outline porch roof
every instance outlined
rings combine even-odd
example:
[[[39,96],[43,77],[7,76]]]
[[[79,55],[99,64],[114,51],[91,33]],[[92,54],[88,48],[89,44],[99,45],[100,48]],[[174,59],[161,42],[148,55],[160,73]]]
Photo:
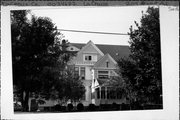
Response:
[[[97,80],[99,84],[99,86],[104,86],[108,85],[108,84],[110,80],[108,79],[97,79]]]
[[[117,82],[112,79],[97,79],[97,81],[100,87],[101,86],[107,86],[105,87],[110,86],[111,86],[115,83]]]

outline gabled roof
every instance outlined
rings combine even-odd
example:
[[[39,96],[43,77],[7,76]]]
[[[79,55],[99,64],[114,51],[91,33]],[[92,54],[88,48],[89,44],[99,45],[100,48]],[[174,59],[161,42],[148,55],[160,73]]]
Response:
[[[117,60],[124,57],[128,57],[130,53],[130,51],[129,46],[117,45],[109,45],[95,44],[104,54],[108,54],[106,53],[110,54],[110,55],[114,60],[119,61]],[[70,44],[80,49],[83,49],[81,48],[87,44],[76,43],[72,43]]]
[[[97,61],[94,65],[94,67],[98,67],[102,66],[102,64],[108,60],[110,63],[114,63],[111,65],[115,67],[116,63],[117,64],[115,60],[108,54],[105,55]]]
[[[90,40],[90,41],[81,48],[78,49],[82,49],[79,51],[82,51],[86,49],[89,45],[92,45],[95,50],[101,55],[103,56],[104,55],[102,51]],[[76,46],[75,45],[75,47],[76,47]]]

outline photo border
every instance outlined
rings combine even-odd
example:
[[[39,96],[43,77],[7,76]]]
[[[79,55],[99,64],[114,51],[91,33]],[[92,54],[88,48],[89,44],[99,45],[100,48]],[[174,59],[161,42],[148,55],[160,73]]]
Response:
[[[128,111],[98,112],[68,113],[39,113],[35,114],[31,113],[26,113],[14,114],[13,103],[13,97],[12,76],[12,66],[11,46],[10,23],[10,10],[19,9],[17,10],[24,9],[29,9],[29,8],[33,9],[40,8],[36,6],[30,7],[24,7],[20,6],[16,7],[12,6],[2,6],[1,13],[1,38],[2,36],[1,43],[1,118],[8,119],[22,119],[26,118],[31,119],[53,119],[51,118],[60,119],[58,118],[67,119],[79,119],[77,120],[86,119],[117,119],[141,119],[146,120],[144,119],[152,120],[157,119],[157,120],[161,119],[166,120],[172,119],[174,120],[179,118],[179,60],[179,25],[178,21],[179,15],[176,15],[175,11],[179,10],[179,8],[171,6],[160,6],[160,11],[161,45],[162,66],[163,96],[163,110],[140,110]],[[46,7],[44,6],[39,9],[49,9],[52,7]],[[79,6],[70,6],[72,7],[83,8],[85,7]],[[61,6],[61,8],[69,9],[69,7]],[[88,6],[91,7],[96,7],[94,6]],[[175,19],[173,19],[174,17],[175,15]],[[117,6],[120,7],[122,6]]]

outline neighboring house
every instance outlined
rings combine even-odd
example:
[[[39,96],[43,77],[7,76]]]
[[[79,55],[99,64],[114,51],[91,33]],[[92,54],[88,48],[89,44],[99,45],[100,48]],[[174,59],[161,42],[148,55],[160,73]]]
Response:
[[[84,96],[81,101],[85,106],[87,106],[91,103],[95,104],[95,105],[116,103],[118,104],[125,103],[127,102],[125,97],[123,97],[121,91],[113,91],[112,86],[108,86],[107,81],[108,83],[111,79],[110,78],[117,76],[116,70],[117,68],[117,60],[124,57],[128,57],[130,51],[128,46],[112,45],[96,45],[91,41],[90,41],[86,44],[71,43],[67,49],[71,51],[77,52],[77,54],[69,63],[69,65],[73,65],[75,68],[75,74],[79,75],[81,80],[82,80],[86,90]]]

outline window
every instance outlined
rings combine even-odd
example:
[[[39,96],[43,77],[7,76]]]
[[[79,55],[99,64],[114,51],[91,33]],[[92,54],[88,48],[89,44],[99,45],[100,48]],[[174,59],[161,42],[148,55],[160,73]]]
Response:
[[[91,61],[96,62],[97,60],[97,54],[93,54],[92,52],[92,54],[86,53],[87,54],[83,54],[83,60],[86,61]]]
[[[121,99],[122,97],[122,93],[119,89],[117,92],[117,99]]]
[[[101,98],[104,99],[105,99],[105,87],[101,87]]]
[[[110,98],[112,99],[116,99],[116,94],[115,89],[114,91],[111,87],[110,94]]]
[[[78,77],[79,75],[79,67],[75,67],[74,73],[75,77]]]
[[[98,88],[96,89],[97,93],[97,99],[100,99],[100,89]]]
[[[112,87],[108,87],[107,90],[107,99],[116,99],[117,97],[117,93]],[[122,94],[118,94],[120,95]],[[118,96],[120,97],[122,96]]]
[[[95,92],[93,92],[92,94],[91,92],[92,99],[95,99]]]
[[[107,99],[110,99],[110,87],[107,87]]]
[[[106,65],[107,69],[109,66],[109,62],[107,60]]]
[[[86,62],[87,61],[91,61],[92,60],[92,56],[88,55],[86,56],[85,57]]]
[[[98,71],[98,74],[108,74],[108,71]]]
[[[109,72],[107,71],[98,71],[98,78],[101,79],[108,79],[109,77]]]
[[[80,77],[81,79],[85,79],[85,67],[80,67]]]
[[[85,93],[84,93],[81,99],[82,100],[86,100]]]

